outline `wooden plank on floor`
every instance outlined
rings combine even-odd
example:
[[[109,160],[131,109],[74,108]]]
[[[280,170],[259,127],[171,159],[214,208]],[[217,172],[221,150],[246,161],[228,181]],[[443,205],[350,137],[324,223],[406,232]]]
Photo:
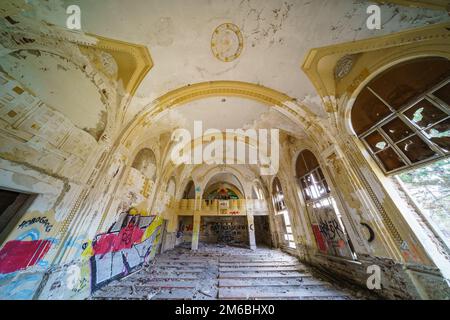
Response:
[[[294,298],[298,299],[305,298],[313,298],[336,297],[345,297],[345,294],[332,290],[310,290],[301,288],[297,288],[289,289],[276,287],[272,288],[258,288],[219,288],[219,292],[218,295],[219,299],[249,299],[256,298],[261,299],[284,298]]]
[[[202,273],[206,270],[203,269],[197,268],[191,268],[184,266],[179,266],[181,267],[175,266],[165,267],[161,267],[157,265],[155,265],[148,271],[163,272],[168,272],[187,273]]]
[[[153,297],[152,296],[152,300],[191,300],[193,299],[196,292],[196,290],[192,289],[183,289],[179,288],[181,289],[164,289],[162,290]]]
[[[197,276],[189,275],[184,275],[186,274],[180,275],[172,274],[168,274],[166,275],[154,275],[150,277],[148,276],[141,278],[138,280],[146,281],[150,279],[153,280],[161,281],[168,280],[198,280],[198,278]]]
[[[219,272],[264,272],[262,271],[273,272],[294,271],[303,271],[307,270],[304,267],[300,266],[279,266],[281,267],[275,266],[269,266],[265,267],[219,267]]]
[[[280,279],[219,279],[219,287],[245,287],[268,286],[302,286],[306,287],[313,286],[329,286],[328,283],[310,278],[282,278]]]
[[[161,280],[157,281],[153,280],[151,280],[135,286],[143,287],[162,288],[166,289],[175,288],[194,288],[197,286],[198,282],[194,281],[186,281],[166,280]]]
[[[278,261],[262,261],[258,262],[219,262],[219,266],[222,267],[235,267],[233,266],[240,267],[257,267],[262,266],[260,267],[267,266],[290,266],[303,265],[296,261],[292,262]]]
[[[285,263],[287,264],[298,263],[298,260],[287,261],[287,260],[247,260],[243,259],[237,260],[222,260],[222,258],[219,262],[219,264],[242,264],[249,263],[262,264],[266,264],[270,261],[269,263],[276,264],[280,264]]]
[[[211,260],[209,259],[200,259],[202,260],[196,259],[178,259],[164,258],[160,258],[155,261],[155,264],[164,263],[178,263],[197,264],[202,264],[209,263],[207,262]]]
[[[182,268],[184,269],[178,268],[161,268],[153,267],[153,268],[149,270],[149,274],[165,274],[169,273],[188,274],[200,274],[204,272],[204,270],[202,269],[196,269]]]
[[[162,267],[162,266],[166,267],[181,266],[198,268],[202,268],[208,266],[208,263],[206,262],[197,262],[193,263],[184,261],[182,262],[172,262],[169,261],[165,262],[157,262],[154,264],[152,265]]]
[[[303,273],[292,271],[287,271],[285,272],[244,272],[246,273],[238,272],[223,272],[219,274],[219,279],[229,279],[250,278],[286,278],[307,277],[311,277],[312,275],[306,272],[301,272]]]

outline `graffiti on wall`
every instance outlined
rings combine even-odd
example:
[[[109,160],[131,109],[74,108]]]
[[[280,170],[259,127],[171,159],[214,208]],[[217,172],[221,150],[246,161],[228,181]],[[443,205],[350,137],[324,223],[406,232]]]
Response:
[[[183,242],[188,242],[192,241],[193,229],[193,218],[191,217],[180,217],[179,219],[178,228],[176,236],[178,243]]]
[[[0,251],[0,267],[1,273],[10,272],[5,274],[0,274],[0,299],[32,299],[36,293],[40,283],[44,283],[40,296],[50,299],[84,299],[92,292],[114,279],[120,278],[139,268],[155,256],[159,245],[163,219],[157,216],[126,215],[113,224],[107,232],[99,234],[92,240],[86,240],[85,235],[71,236],[64,242],[63,247],[67,250],[74,250],[79,259],[68,264],[49,270],[48,263],[44,259],[50,249],[57,241],[53,238],[42,236],[42,231],[32,228],[25,231],[6,243]],[[29,271],[31,264],[44,269]],[[27,226],[29,227],[36,226],[36,222]],[[41,229],[46,227],[41,224]]]
[[[26,213],[0,249],[0,299],[31,299],[44,276],[45,270],[49,265],[48,256],[51,249],[58,243],[57,239],[53,238],[53,227],[55,224],[53,211],[44,213],[35,211]]]
[[[233,245],[248,245],[248,229],[246,217],[204,217],[200,229],[200,240],[209,243],[221,243]]]
[[[47,263],[44,258],[57,240],[52,237],[52,231],[54,223],[53,218],[53,214],[49,213],[45,215],[38,212],[31,212],[26,214],[24,219],[18,223],[17,227],[12,232],[7,242],[0,248],[0,274],[6,274],[16,272],[37,265],[45,267]]]
[[[313,222],[312,225],[313,233],[315,237],[317,245],[320,251],[332,255],[346,257],[350,257],[351,254],[347,244],[346,236],[343,228],[339,221],[333,208],[330,204],[314,208]]]
[[[162,217],[150,216],[129,215],[121,222],[116,222],[107,233],[97,235],[92,242],[91,247],[91,285],[93,291],[113,280],[122,277],[139,268],[145,263],[149,262],[155,255],[160,242],[161,227],[163,221]]]

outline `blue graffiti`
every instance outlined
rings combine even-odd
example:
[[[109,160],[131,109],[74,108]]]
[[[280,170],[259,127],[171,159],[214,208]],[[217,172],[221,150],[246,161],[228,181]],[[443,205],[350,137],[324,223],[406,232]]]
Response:
[[[36,229],[34,228],[29,230],[28,230],[17,237],[17,240],[22,240],[20,241],[27,239],[28,237],[30,238],[29,240],[35,241],[33,240],[38,240],[40,236],[40,232]]]

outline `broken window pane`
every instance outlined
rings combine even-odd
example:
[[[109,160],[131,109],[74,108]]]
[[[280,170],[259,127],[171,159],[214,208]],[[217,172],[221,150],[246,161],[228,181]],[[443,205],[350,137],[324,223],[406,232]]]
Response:
[[[397,144],[397,145],[401,150],[408,158],[412,163],[416,162],[421,161],[434,156],[436,154],[421,138],[415,135],[407,139]]]
[[[447,84],[440,89],[435,92],[434,91],[434,95],[443,101],[448,105],[450,105],[450,83]]]
[[[355,132],[359,135],[370,128],[390,114],[391,112],[389,108],[366,88],[365,88],[358,97],[356,102],[352,109],[352,121]]]
[[[436,144],[440,147],[446,152],[450,152],[450,119],[441,122],[430,128],[426,133],[432,142]]]
[[[372,133],[365,138],[366,141],[372,150],[374,152],[376,152],[384,149],[389,146],[388,145],[384,138],[381,135],[381,134],[376,131]]]
[[[413,131],[400,119],[396,117],[385,125],[381,127],[387,135],[395,142],[396,142],[413,134]]]
[[[382,163],[386,171],[391,171],[402,167],[406,165],[404,161],[397,155],[391,147],[388,148],[376,154],[378,158]]]
[[[409,119],[415,124],[422,129],[427,127],[432,124],[437,122],[443,119],[447,116],[442,110],[436,107],[430,102],[426,100],[422,100],[404,112],[405,116]]]
[[[372,81],[369,86],[388,103],[392,107],[397,110],[412,100],[450,76],[450,62],[445,58],[429,57],[404,62],[391,68]]]

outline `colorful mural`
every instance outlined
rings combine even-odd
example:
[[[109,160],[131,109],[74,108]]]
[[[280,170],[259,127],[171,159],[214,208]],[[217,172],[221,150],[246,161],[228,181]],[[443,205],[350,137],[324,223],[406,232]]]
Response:
[[[5,245],[0,251],[0,273],[3,274],[14,272],[34,265],[44,257],[52,245],[51,241],[47,240],[24,241],[18,240],[11,240],[5,244]]]
[[[93,291],[113,280],[126,275],[142,266],[146,262],[150,261],[154,256],[160,243],[160,236],[163,219],[157,216],[146,216],[128,215],[123,221],[121,226],[116,225],[121,222],[117,222],[110,228],[111,232],[97,235],[92,243],[91,271],[92,279],[91,283]]]
[[[45,212],[31,211],[24,215],[23,220],[19,221],[16,227],[11,233],[7,240],[0,249],[0,299],[32,299],[45,275],[45,271],[49,266],[49,260],[50,252],[58,242],[54,237],[54,227],[57,223],[54,219],[54,211]]]
[[[136,214],[124,214],[109,228],[108,232],[96,235],[93,240],[88,240],[85,235],[70,236],[63,244],[64,250],[73,250],[75,260],[71,263],[55,268],[50,268],[48,258],[50,249],[57,247],[58,240],[52,237],[54,221],[49,218],[27,216],[26,220],[20,222],[10,238],[0,250],[0,299],[31,299],[37,296],[47,299],[83,299],[88,297],[91,293],[112,280],[122,277],[139,268],[145,263],[153,259],[160,244],[160,237],[163,221],[160,216],[144,216]],[[38,293],[38,287],[43,283],[42,290]]]

